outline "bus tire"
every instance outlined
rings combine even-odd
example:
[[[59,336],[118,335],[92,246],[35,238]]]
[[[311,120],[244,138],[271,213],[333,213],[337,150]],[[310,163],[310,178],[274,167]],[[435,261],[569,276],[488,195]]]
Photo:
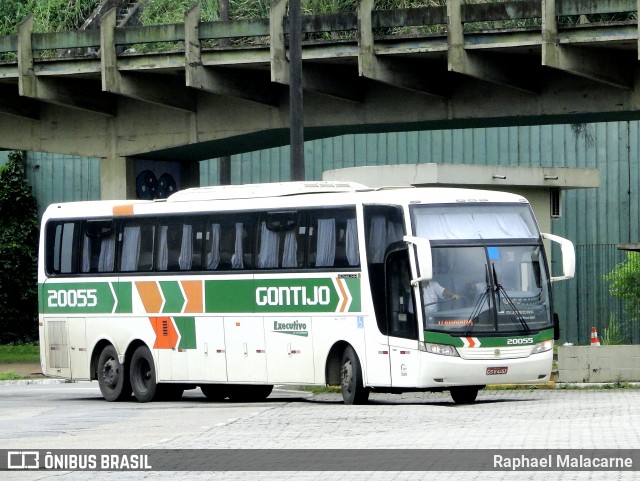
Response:
[[[142,345],[135,350],[131,359],[130,366],[130,379],[134,397],[140,402],[149,402],[153,400],[158,389],[158,385],[156,379],[156,372],[152,354],[146,346]]]
[[[370,389],[364,387],[361,367],[359,359],[352,346],[348,346],[343,353],[341,365],[341,389],[344,403],[348,405],[356,404],[365,404],[368,400]]]
[[[471,404],[475,402],[478,392],[480,388],[477,386],[463,386],[461,387],[454,387],[450,388],[450,393],[453,400],[456,404]]]
[[[264,401],[271,393],[273,389],[274,385],[230,385],[228,392],[229,400],[236,402],[255,402]]]
[[[131,395],[132,391],[127,370],[119,361],[117,351],[112,345],[107,345],[101,352],[98,360],[97,371],[97,377],[100,390],[105,400],[110,402],[127,400]]]
[[[204,384],[200,385],[200,389],[207,399],[209,401],[216,402],[220,402],[228,397],[228,390],[226,389],[226,385],[220,384]]]

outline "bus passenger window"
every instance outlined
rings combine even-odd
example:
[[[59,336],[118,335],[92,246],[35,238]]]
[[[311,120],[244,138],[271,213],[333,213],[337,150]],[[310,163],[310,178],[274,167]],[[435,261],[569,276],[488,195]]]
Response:
[[[50,273],[65,274],[77,272],[77,260],[75,245],[75,240],[78,229],[77,223],[73,222],[60,223],[52,224],[47,227],[48,231],[47,236],[47,268]]]
[[[85,220],[81,245],[81,272],[85,273],[106,272],[113,272],[114,268],[115,252],[115,231],[112,220],[91,220],[86,222]]]
[[[226,214],[211,219],[206,224],[204,239],[204,263],[203,268],[207,270],[239,270],[250,268],[251,262],[251,243],[247,232],[248,226],[252,224],[250,216],[234,214]]]
[[[360,263],[358,246],[357,225],[354,208],[339,208],[337,209],[330,209],[314,212],[309,223],[309,267],[323,268],[328,267],[357,267]]]
[[[135,222],[131,221],[124,224],[119,238],[120,246],[120,272],[136,272],[151,271],[153,264],[154,240],[155,225],[151,222],[147,221],[141,221]]]
[[[259,225],[259,245],[257,267],[262,269],[275,268],[299,268],[303,259],[302,254],[298,248],[298,236],[301,232],[299,228],[300,222],[299,216],[297,211],[286,211],[282,212],[270,212],[265,215]],[[304,235],[304,228],[302,232]]]
[[[194,266],[194,224],[198,230],[199,227],[197,219],[188,219],[179,218],[175,219],[160,219],[157,251],[156,260],[156,270],[174,272],[178,271],[191,270]]]

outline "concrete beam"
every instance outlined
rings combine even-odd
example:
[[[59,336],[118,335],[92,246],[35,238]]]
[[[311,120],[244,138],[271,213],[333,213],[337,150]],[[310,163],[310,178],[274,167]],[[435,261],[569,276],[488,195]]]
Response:
[[[448,0],[447,5],[447,18],[448,26],[447,31],[448,53],[447,58],[449,71],[472,77],[477,79],[502,85],[522,91],[536,94],[539,90],[538,75],[532,75],[532,70],[536,67],[529,65],[525,68],[518,68],[519,59],[505,62],[504,54],[491,56],[484,53],[465,50],[464,31],[464,25],[462,19],[461,0]]]
[[[18,85],[0,84],[0,114],[4,114],[19,117],[36,120],[40,118],[40,112],[39,103],[32,99],[20,96],[18,92]]]
[[[372,12],[374,5],[374,0],[361,0],[358,9],[358,61],[359,75],[391,86],[444,98],[450,97],[451,92],[449,83],[444,75],[436,73],[439,69],[429,68],[430,63],[426,61],[416,62],[410,62],[396,58],[387,58],[376,55],[372,23]]]
[[[200,3],[195,3],[185,14],[185,73],[187,86],[219,95],[235,97],[250,101],[276,107],[280,104],[280,94],[270,83],[269,73],[256,70],[249,72],[245,69],[204,67],[201,56],[201,42],[199,38]]]
[[[115,39],[116,17],[116,9],[112,9],[101,18],[101,62],[102,90],[108,92],[145,102],[190,112],[196,112],[196,93],[186,88],[181,77],[175,76],[148,74],[137,74],[119,71],[117,63],[117,56]]]
[[[339,99],[357,102],[361,102],[364,94],[364,86],[357,75],[353,75],[350,69],[327,65],[303,63],[302,68],[302,86],[304,90]],[[276,0],[272,5],[270,12],[270,32],[271,38],[270,49],[271,81],[289,86],[290,69],[286,46],[284,25],[287,0]]]
[[[93,112],[105,115],[115,115],[116,111],[114,99],[106,96],[98,90],[91,92],[90,83],[77,80],[46,78],[38,78],[35,73],[32,45],[33,15],[30,15],[18,25],[18,50],[19,94],[22,96],[65,107]]]
[[[610,50],[604,51],[594,48],[587,48],[560,44],[559,39],[556,15],[556,0],[542,0],[542,65],[557,69],[620,89],[631,89],[633,85],[633,71],[629,68],[629,64],[624,55]]]

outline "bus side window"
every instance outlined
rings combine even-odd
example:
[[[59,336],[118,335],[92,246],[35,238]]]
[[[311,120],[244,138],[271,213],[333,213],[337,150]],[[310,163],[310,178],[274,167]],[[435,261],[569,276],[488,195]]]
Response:
[[[204,235],[204,258],[203,269],[208,270],[243,270],[251,267],[251,240],[247,233],[252,223],[251,216],[232,214],[227,214],[207,219]]]
[[[357,225],[354,208],[340,208],[338,209],[329,209],[313,212],[310,216],[308,239],[309,245],[309,254],[308,267],[312,268],[339,267],[357,267],[360,263],[360,257],[358,248]]]
[[[199,267],[199,257],[196,261],[196,265],[194,267],[194,254],[196,251],[194,248],[194,232],[200,229],[198,220],[193,218],[175,218],[163,219],[161,218],[159,223],[157,252],[156,259],[156,270],[161,271],[169,271],[173,272],[180,271],[191,270]]]
[[[365,231],[366,237],[365,241],[368,259],[368,264],[379,264],[383,262],[385,253],[388,246],[395,242],[400,241],[405,233],[402,209],[398,206],[372,205],[364,205],[365,225]]]
[[[91,220],[85,221],[83,231],[81,245],[81,272],[85,273],[106,272],[113,272],[114,268],[115,252],[115,231],[113,219],[107,220]]]
[[[47,225],[47,268],[48,272],[56,274],[68,274],[77,272],[77,252],[75,245],[79,229],[79,222],[58,222]]]
[[[152,270],[153,263],[155,224],[153,221],[145,220],[135,220],[131,219],[123,222],[119,237],[120,249],[120,260],[119,267],[121,272],[147,272]]]
[[[290,269],[299,267],[300,251],[298,238],[299,232],[299,216],[297,211],[283,211],[281,212],[268,212],[259,218],[258,227],[258,250],[257,267],[261,269],[278,268]]]

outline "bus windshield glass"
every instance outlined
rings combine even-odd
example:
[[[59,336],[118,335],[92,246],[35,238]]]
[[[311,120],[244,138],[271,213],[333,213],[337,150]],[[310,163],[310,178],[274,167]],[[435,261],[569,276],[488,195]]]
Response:
[[[453,209],[428,206],[414,206],[413,218],[415,232],[421,237],[430,238],[432,244],[433,278],[429,281],[423,281],[420,288],[426,330],[440,331],[462,336],[527,334],[551,327],[552,322],[548,291],[549,283],[536,224],[528,205],[494,206],[476,205],[462,208],[458,206]]]

